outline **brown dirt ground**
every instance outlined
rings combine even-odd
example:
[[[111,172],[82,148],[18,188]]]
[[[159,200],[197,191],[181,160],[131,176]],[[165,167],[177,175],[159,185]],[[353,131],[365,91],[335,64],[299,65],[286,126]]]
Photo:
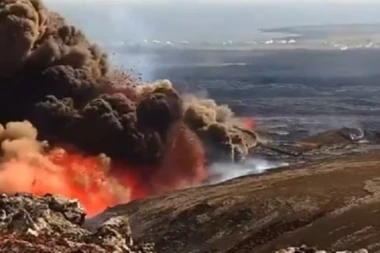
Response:
[[[123,213],[128,214],[135,238],[156,243],[157,251],[166,253],[185,252],[199,253],[208,252],[271,252],[289,246],[298,246],[304,244],[332,250],[355,250],[366,247],[371,252],[380,252],[380,151],[372,151],[366,153],[342,156],[281,169],[257,176],[248,176],[213,186],[187,189],[162,196],[158,196],[109,209],[97,219],[101,220],[105,217]]]

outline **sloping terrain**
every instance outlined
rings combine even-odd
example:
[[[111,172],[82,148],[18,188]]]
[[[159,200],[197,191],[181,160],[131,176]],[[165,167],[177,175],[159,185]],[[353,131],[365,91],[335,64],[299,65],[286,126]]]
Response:
[[[132,229],[137,239],[156,243],[158,252],[273,252],[278,249],[305,244],[331,250],[354,250],[366,248],[373,252],[380,252],[380,151],[373,151],[364,153],[346,155],[298,165],[257,176],[249,176],[237,179],[214,186],[208,186],[183,190],[163,196],[158,196],[109,209],[91,222],[101,221],[106,217],[122,214],[129,215]]]
[[[92,231],[87,230],[82,227],[85,215],[83,207],[77,201],[55,196],[49,194],[43,197],[37,197],[27,194],[17,194],[11,197],[1,193],[0,198],[0,253],[24,253],[28,252],[39,253],[51,253],[55,252],[64,253],[104,253],[108,252],[119,253],[125,252],[128,253],[152,253],[154,245],[148,244],[140,244],[132,240],[131,233],[128,221],[125,217],[113,217],[97,227],[94,227]]]

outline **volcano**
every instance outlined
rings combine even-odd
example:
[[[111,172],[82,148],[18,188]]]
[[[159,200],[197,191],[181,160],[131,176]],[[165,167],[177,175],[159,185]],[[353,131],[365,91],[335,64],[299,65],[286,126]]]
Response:
[[[320,133],[309,138],[285,142],[272,140],[269,133],[258,133],[256,118],[238,118],[227,105],[220,105],[213,100],[179,92],[168,79],[148,83],[120,70],[109,62],[107,54],[87,39],[84,32],[72,25],[59,14],[48,10],[40,0],[0,0],[0,252],[61,252],[70,253],[143,252],[183,253],[228,252],[317,252],[316,248],[325,248],[332,251],[349,249],[379,251],[379,153],[379,133],[360,129],[342,129]],[[239,163],[244,167],[244,176],[210,186],[214,176],[221,178],[220,169],[235,173],[230,167]],[[275,161],[262,167],[257,162],[268,160]],[[252,158],[252,154],[259,155],[261,160]],[[256,166],[256,175],[249,175]]]

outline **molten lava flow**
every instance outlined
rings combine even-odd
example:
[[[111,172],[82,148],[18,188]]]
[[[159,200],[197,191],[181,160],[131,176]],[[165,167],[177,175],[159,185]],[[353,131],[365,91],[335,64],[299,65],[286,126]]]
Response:
[[[130,192],[128,200],[121,200],[125,203],[129,201],[145,198],[154,193],[149,186],[147,180],[144,180],[143,174],[147,173],[154,168],[143,167],[135,168],[130,168],[121,162],[115,162],[112,166],[112,168],[110,172],[113,177],[116,178],[119,183],[124,186],[128,186]]]
[[[46,143],[37,141],[37,130],[28,122],[13,122],[6,125],[6,129],[0,127],[0,142],[3,153],[2,160],[0,164],[0,192],[10,194],[21,192],[26,192],[38,195],[44,195],[48,193],[61,195],[69,198],[78,199],[86,209],[87,214],[92,217],[110,206],[149,196],[199,184],[206,178],[207,174],[204,167],[204,152],[201,143],[196,135],[183,123],[174,124],[167,136],[166,152],[160,164],[148,166],[128,166],[121,161],[113,162],[106,156],[88,156],[71,147],[61,148],[56,147],[47,151]]]
[[[114,205],[118,203],[120,198],[124,198],[125,201],[129,201],[130,195],[129,189],[127,185],[123,187],[111,175],[107,174],[108,170],[107,165],[103,163],[99,157],[87,157],[83,155],[74,153],[69,153],[62,149],[54,149],[49,154],[49,159],[53,164],[57,165],[61,168],[62,172],[61,176],[65,186],[62,190],[64,192],[54,192],[70,198],[77,198],[84,206],[88,214],[92,215],[103,211],[106,207]],[[36,182],[33,189],[33,193],[38,194],[44,194],[52,190]],[[37,180],[40,179],[42,180],[46,177],[42,176],[36,175]],[[120,188],[124,188],[123,192],[120,192]],[[119,194],[123,194],[125,196],[119,196]]]
[[[117,179],[107,172],[106,166],[99,157],[87,157],[83,155],[74,153],[70,153],[61,148],[51,150],[47,156],[41,156],[35,155],[12,159],[4,163],[0,172],[1,191],[6,193],[27,192],[39,195],[43,195],[47,193],[52,193],[61,195],[70,198],[78,199],[86,209],[88,215],[91,216],[103,211],[107,207],[123,202],[128,202],[132,197],[128,185],[122,185]],[[133,176],[129,176],[129,181],[132,185]]]
[[[55,148],[45,155],[38,153],[24,154],[6,161],[1,165],[0,176],[0,192],[11,194],[18,192],[27,192],[41,196],[47,193],[58,194],[69,198],[78,199],[85,208],[88,215],[92,216],[101,212],[109,206],[144,198],[150,195],[161,193],[197,184],[204,180],[206,176],[203,164],[204,154],[197,139],[187,142],[184,138],[186,134],[179,133],[180,142],[169,151],[164,163],[156,168],[137,168],[129,167],[120,162],[112,164],[108,163],[96,156],[86,156],[78,152],[68,151],[62,148]]]

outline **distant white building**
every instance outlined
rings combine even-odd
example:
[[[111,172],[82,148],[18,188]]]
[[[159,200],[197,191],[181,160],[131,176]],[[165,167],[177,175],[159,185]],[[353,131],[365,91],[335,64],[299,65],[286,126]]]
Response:
[[[273,40],[269,40],[265,41],[266,46],[267,45],[272,44],[274,44],[274,40],[272,39]]]

